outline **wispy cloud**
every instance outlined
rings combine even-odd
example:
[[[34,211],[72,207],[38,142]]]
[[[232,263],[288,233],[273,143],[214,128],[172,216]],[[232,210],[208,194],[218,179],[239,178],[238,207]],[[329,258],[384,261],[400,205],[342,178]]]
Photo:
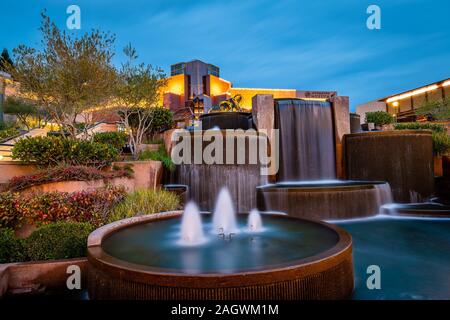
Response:
[[[200,0],[196,1],[174,0],[135,0],[126,2],[119,0],[78,0],[82,13],[82,24],[84,31],[96,26],[117,33],[117,64],[123,59],[119,49],[130,41],[136,48],[142,61],[163,67],[167,70],[170,64],[184,60],[201,59],[219,65],[222,77],[232,81],[237,86],[335,90],[350,97],[353,105],[446,77],[450,76],[450,20],[448,16],[450,5],[448,0],[402,0],[398,1],[384,0],[375,1],[382,8],[382,30],[371,31],[366,28],[366,9],[370,2],[355,0],[300,1],[296,0]],[[39,11],[44,8],[63,26],[65,19],[65,7],[72,2],[68,0],[41,0],[38,5],[30,8],[18,1],[10,3],[0,21],[1,29],[10,31],[2,33],[3,45],[11,48],[19,43],[33,44],[38,37]]]

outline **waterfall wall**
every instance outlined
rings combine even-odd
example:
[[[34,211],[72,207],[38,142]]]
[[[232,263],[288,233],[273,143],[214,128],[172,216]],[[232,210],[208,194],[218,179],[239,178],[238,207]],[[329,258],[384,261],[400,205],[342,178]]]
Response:
[[[177,165],[175,170],[171,176],[171,183],[182,184],[187,185],[189,189],[189,197],[196,202],[201,210],[212,211],[217,197],[222,187],[228,187],[238,212],[247,212],[256,207],[256,187],[267,182],[267,177],[262,175],[260,171],[259,147],[262,139],[267,143],[267,138],[259,135],[253,129],[248,132],[243,130],[230,132],[218,130],[209,130],[207,131],[189,132],[184,134],[200,139],[206,135],[214,136],[218,134],[222,134],[224,143],[218,146],[213,154],[222,154],[217,157],[223,159],[222,163],[217,163],[209,164],[204,162],[200,163],[196,162],[192,153],[190,163],[184,163]],[[211,141],[214,142],[214,138],[207,138],[201,144],[200,150],[203,154],[211,149]],[[226,139],[229,143],[233,140],[233,147],[227,146]],[[192,151],[194,146],[194,143],[192,143]],[[258,146],[255,150],[255,145]]]
[[[275,101],[275,128],[279,129],[280,137],[280,167],[277,180],[282,181],[332,179],[336,177],[334,138],[333,123],[331,107],[329,102],[303,100],[299,99],[279,99]]]

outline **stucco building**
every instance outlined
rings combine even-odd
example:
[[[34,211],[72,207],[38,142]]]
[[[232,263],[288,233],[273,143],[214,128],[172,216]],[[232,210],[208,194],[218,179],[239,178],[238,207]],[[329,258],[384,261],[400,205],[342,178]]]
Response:
[[[406,122],[424,120],[415,115],[415,110],[428,102],[437,101],[445,99],[450,99],[450,78],[441,80],[416,88],[406,91],[398,93],[359,105],[356,108],[356,113],[360,115],[362,123],[364,122],[366,112],[379,111],[385,111],[396,116],[398,122]]]
[[[308,91],[292,89],[245,88],[234,87],[231,82],[220,77],[220,68],[212,64],[206,63],[199,60],[195,60],[188,62],[183,62],[175,64],[171,66],[171,74],[167,81],[167,86],[164,91],[162,97],[162,104],[172,110],[178,118],[186,117],[190,111],[192,116],[208,112],[213,106],[217,106],[223,101],[238,95],[242,97],[240,107],[245,110],[251,110],[252,106],[252,97],[258,94],[271,94],[275,98],[301,98],[315,100],[325,100],[337,95],[336,91]]]

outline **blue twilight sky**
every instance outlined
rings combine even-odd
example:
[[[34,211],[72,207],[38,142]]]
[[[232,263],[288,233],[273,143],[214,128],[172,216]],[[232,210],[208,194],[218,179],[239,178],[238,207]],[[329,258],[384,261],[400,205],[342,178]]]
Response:
[[[337,90],[339,94],[350,96],[352,109],[358,104],[445,78],[450,77],[450,0],[444,0],[262,0],[195,0],[124,0],[70,0],[8,1],[2,0],[0,24],[0,47],[11,49],[22,43],[35,46],[39,43],[40,10],[45,9],[61,28],[65,28],[67,5],[76,4],[81,8],[81,29],[78,33],[97,28],[115,33],[117,37],[115,63],[119,64],[123,60],[122,47],[130,41],[136,48],[142,61],[162,67],[168,72],[171,63],[199,59],[218,65],[221,69],[221,77],[231,81],[237,87],[280,88],[293,88],[307,90]],[[382,30],[369,30],[366,26],[366,9],[371,3],[381,6]]]

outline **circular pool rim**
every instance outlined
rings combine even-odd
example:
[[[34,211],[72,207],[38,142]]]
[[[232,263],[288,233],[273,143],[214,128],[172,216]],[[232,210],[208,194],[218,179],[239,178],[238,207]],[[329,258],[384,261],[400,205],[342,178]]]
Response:
[[[286,191],[313,192],[336,191],[372,189],[377,185],[385,185],[388,183],[384,181],[376,181],[354,180],[337,180],[335,183],[331,182],[317,182],[311,183],[303,182],[299,183],[293,182],[282,182],[272,183],[261,185],[256,187],[257,190],[261,190],[265,192],[280,191]]]
[[[367,131],[352,133],[345,134],[344,136],[349,138],[362,136],[379,135],[389,136],[404,135],[432,135],[432,131],[428,129],[413,129],[397,130],[393,129],[395,130],[372,131]]]
[[[393,204],[392,208],[396,211],[392,214],[390,210],[384,210],[385,213],[392,216],[418,217],[441,218],[450,218],[450,206],[438,204],[431,202],[421,203],[397,204]]]
[[[251,112],[239,111],[219,111],[215,112],[211,112],[202,114],[199,118],[200,120],[204,118],[219,116],[221,115],[226,116],[231,116],[235,115],[244,116],[251,116],[252,114]]]
[[[233,273],[219,273],[189,274],[178,272],[164,272],[159,268],[154,268],[146,265],[144,270],[138,265],[121,260],[106,253],[101,246],[103,239],[120,230],[136,225],[166,219],[181,217],[182,211],[171,212],[148,215],[122,220],[102,227],[94,231],[88,238],[89,284],[90,298],[124,298],[123,293],[127,292],[126,298],[179,299],[193,299],[201,296],[206,299],[261,299],[265,298],[294,299],[300,298],[309,299],[342,299],[348,297],[354,289],[352,251],[352,240],[350,234],[337,226],[322,222],[279,215],[276,217],[290,219],[303,220],[322,225],[334,231],[338,236],[338,242],[329,249],[312,256],[292,261],[279,266]],[[152,293],[142,296],[134,289],[137,284],[143,284],[145,289],[140,289]],[[277,292],[277,288],[284,288],[283,293]],[[111,291],[120,287],[116,295]]]

